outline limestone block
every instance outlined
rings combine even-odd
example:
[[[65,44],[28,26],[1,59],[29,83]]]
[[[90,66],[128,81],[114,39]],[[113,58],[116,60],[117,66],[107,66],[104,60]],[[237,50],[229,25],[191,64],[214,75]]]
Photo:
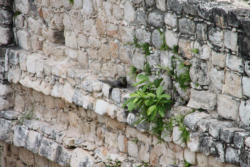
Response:
[[[198,128],[197,124],[201,119],[209,117],[209,116],[210,115],[203,112],[194,112],[192,113],[187,115],[184,119],[184,124],[189,128],[192,130],[196,130],[197,126]]]
[[[179,20],[179,29],[181,33],[186,34],[193,35],[194,32],[195,34],[195,30],[196,26],[195,23],[191,20],[189,19],[183,18]]]
[[[126,1],[124,5],[124,18],[128,23],[129,21],[129,23],[134,21],[136,17],[136,13],[134,8],[133,7],[131,2],[130,1]]]
[[[63,89],[63,85],[62,85],[58,83],[56,83],[53,87],[51,92],[51,96],[56,97],[62,97],[63,93],[62,91]]]
[[[41,74],[43,71],[44,66],[43,65],[43,59],[42,55],[34,53],[35,54],[33,54],[29,56],[27,56],[26,61],[26,67],[28,72],[33,73]]]
[[[63,166],[67,166],[69,165],[71,160],[72,152],[68,150],[61,146],[59,146],[58,149],[59,155],[56,156],[58,156],[56,161],[59,165]]]
[[[132,60],[132,64],[138,69],[143,69],[144,67],[145,59],[145,55],[139,52],[137,52],[133,55]]]
[[[133,157],[137,158],[138,156],[138,147],[136,143],[132,141],[128,141],[128,154]]]
[[[189,141],[187,142],[187,146],[191,152],[198,152],[199,150],[199,144],[200,146],[199,139],[199,134],[197,133],[190,133]]]
[[[239,109],[239,113],[240,119],[244,125],[249,126],[250,124],[250,104],[249,100],[245,101],[241,101],[241,103]]]
[[[245,130],[243,129],[233,127],[227,128],[224,127],[224,129],[223,127],[220,133],[220,139],[228,143],[232,143],[233,142],[234,134],[237,132],[241,132]]]
[[[150,43],[151,37],[151,33],[143,29],[137,29],[136,32],[136,38],[138,39],[139,43],[143,44],[144,43]]]
[[[216,65],[223,68],[225,67],[226,57],[227,56],[221,53],[219,53],[212,51],[212,64],[215,65]]]
[[[118,136],[118,142],[117,140],[119,150],[122,152],[125,152],[126,154],[127,150],[128,145],[127,147],[128,140],[127,139],[124,135],[120,134]]]
[[[17,33],[17,37],[18,45],[23,48],[23,49],[28,50],[31,48],[30,40],[30,36],[28,32],[22,30],[18,30]]]
[[[1,84],[0,82],[0,96],[4,96],[7,95],[12,92],[12,89],[7,85]]]
[[[150,157],[149,152],[149,146],[146,144],[141,144],[139,150],[139,155],[138,153],[139,160],[146,162],[150,161],[149,160],[149,155]]]
[[[38,154],[41,156],[43,156],[47,158],[52,161],[55,161],[57,157],[57,153],[58,147],[59,147],[57,143],[52,140],[46,138],[42,138],[41,143]]]
[[[15,2],[16,10],[19,11],[24,14],[28,14],[30,10],[30,5],[29,0],[15,0]]]
[[[34,154],[31,152],[25,149],[20,149],[19,153],[19,157],[25,164],[30,165],[34,165]]]
[[[207,62],[204,62],[196,58],[192,59],[192,65],[190,69],[190,73],[191,81],[192,79],[193,83],[196,83],[200,85],[208,85],[210,81],[209,78],[208,70],[208,66]]]
[[[162,11],[165,11],[166,9],[166,0],[156,0],[156,7]]]
[[[215,28],[211,28],[208,33],[209,33],[208,36],[210,42],[214,45],[219,46],[217,47],[222,47],[223,45],[223,32]]]
[[[211,111],[215,109],[216,103],[216,94],[210,93],[212,92],[204,91],[199,91],[192,89],[191,92],[190,100],[189,101],[188,106],[194,108],[198,109],[201,108],[206,110],[210,110]],[[202,97],[204,98],[201,98]]]
[[[6,111],[1,111],[0,113],[0,117],[5,119],[12,120],[17,120],[20,113],[12,110],[8,110]]]
[[[245,142],[245,138],[249,136],[250,135],[246,132],[236,132],[234,135],[233,142],[236,147],[240,149],[244,147]]]
[[[242,58],[235,56],[231,55],[227,55],[226,60],[226,66],[232,70],[235,71],[242,73],[244,72],[244,65],[242,59]]]
[[[196,154],[195,153],[190,151],[187,149],[185,149],[184,152],[184,158],[188,163],[192,164],[196,164]]]
[[[42,22],[38,21],[40,20],[36,20],[33,18],[29,17],[28,20],[28,26],[30,30],[31,31],[36,34],[39,35],[41,35],[41,32]]]
[[[209,72],[209,79],[210,77],[211,84],[215,90],[217,90],[221,91],[223,86],[224,80],[224,71],[222,70],[217,70],[216,68],[212,68]]]
[[[69,47],[74,48],[76,49],[78,45],[77,46],[78,42],[77,44],[77,38],[74,32],[66,31],[64,35],[65,35],[65,45]]]
[[[19,68],[15,68],[13,69],[9,69],[8,76],[8,81],[14,83],[16,83],[20,80],[21,76],[21,70]]]
[[[114,88],[113,87],[111,96],[112,100],[113,100],[117,103],[119,104],[121,101],[121,93],[119,88]]]
[[[170,30],[166,30],[165,35],[166,45],[170,47],[170,48],[174,48],[173,47],[178,45],[178,39],[177,34]]]
[[[0,140],[3,141],[10,142],[7,140],[10,140],[10,135],[12,123],[11,121],[0,118],[0,128],[1,126],[0,131]]]
[[[0,98],[0,111],[3,110],[8,109],[10,107],[10,103],[6,100],[1,97]]]
[[[249,77],[250,75],[250,61],[245,61],[244,65],[245,63],[245,72]]]
[[[243,95],[244,95],[248,97],[250,97],[250,78],[249,77],[245,77],[245,75],[242,79],[242,83]]]
[[[86,48],[88,45],[88,41],[87,43],[88,40],[86,36],[82,34],[79,34],[77,38],[78,47],[82,48]]]
[[[18,147],[25,147],[26,145],[27,138],[28,136],[28,132],[29,132],[27,127],[23,126],[16,126],[14,129],[13,144]]]
[[[209,46],[207,45],[203,45],[202,52],[200,55],[200,58],[204,60],[208,60],[211,56],[211,50]]]
[[[127,43],[132,42],[133,42],[135,34],[134,29],[131,27],[120,26],[120,30],[121,40],[126,43],[129,42]]]
[[[157,30],[155,29],[152,34],[152,42],[153,44],[156,48],[160,49],[163,44],[163,40],[161,35],[159,31],[160,30]]]
[[[172,138],[173,136],[173,142],[176,144],[182,146],[180,147],[185,147],[185,143],[182,141],[181,134],[182,133],[179,129],[179,127],[175,126],[173,129]]]
[[[224,44],[226,48],[227,46],[227,48],[232,50],[233,51],[237,51],[238,48],[237,43],[238,35],[237,37],[237,32],[229,31],[225,31],[224,34]]]
[[[162,27],[164,24],[164,18],[163,14],[159,11],[157,10],[153,10],[155,11],[150,12],[148,16],[148,23],[153,26],[156,27]]]
[[[210,121],[208,125],[208,130],[210,135],[217,139],[219,139],[220,135],[220,132],[223,128],[228,127],[228,128],[233,127],[233,124],[229,121],[219,121],[214,119]]]
[[[225,84],[223,86],[223,92],[224,94],[228,94],[238,98],[242,98],[242,80],[241,76],[238,75],[232,72],[228,71],[227,70],[225,77]]]
[[[26,148],[34,153],[38,153],[40,144],[42,137],[43,136],[39,133],[34,131],[30,131],[29,130],[27,139],[26,144]]]
[[[247,137],[245,140],[245,146],[250,147],[250,137]]]
[[[70,162],[70,166],[73,167],[79,167],[84,165],[86,167],[90,167],[94,166],[94,160],[90,155],[89,153],[80,148],[77,148],[73,151],[72,156]]]
[[[234,120],[238,120],[238,112],[240,103],[237,101],[232,99],[232,97],[225,95],[218,95],[217,100],[217,111],[220,116],[224,118]]]
[[[97,114],[102,115],[107,114],[111,117],[114,118],[115,116],[116,106],[108,103],[102,100],[97,100],[96,102],[95,111]]]
[[[0,45],[4,45],[8,44],[11,40],[12,38],[11,29],[9,28],[0,27],[0,37],[1,35],[0,41]]]
[[[10,12],[7,10],[1,9],[0,16],[0,20],[1,24],[8,25],[10,25],[12,22],[12,16],[11,12]]]
[[[205,24],[197,24],[196,31],[197,38],[200,40],[207,40],[207,25]]]
[[[177,27],[177,17],[175,13],[174,14],[168,13],[166,13],[164,19],[165,24],[173,28]]]
[[[200,166],[201,167],[208,167],[208,160],[207,156],[201,153],[197,153],[196,160],[197,158],[197,162]]]
[[[229,146],[226,150],[226,162],[231,163],[239,163],[240,159],[239,160],[240,155],[237,150],[234,149],[230,147]]]

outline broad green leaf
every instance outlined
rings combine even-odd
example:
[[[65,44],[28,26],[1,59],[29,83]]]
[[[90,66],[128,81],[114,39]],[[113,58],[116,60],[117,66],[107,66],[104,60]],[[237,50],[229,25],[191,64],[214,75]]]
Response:
[[[128,110],[131,112],[134,108],[135,109],[136,106],[135,105],[133,102],[129,102],[127,106],[128,106]]]
[[[170,99],[171,97],[171,96],[167,94],[163,94],[159,97],[162,98]]]
[[[157,97],[161,97],[160,96],[163,92],[163,86],[159,86],[156,91],[157,95]]]
[[[163,118],[165,117],[165,108],[164,107],[160,107],[158,111],[159,111],[159,115]]]
[[[155,109],[151,115],[150,120],[153,121],[156,117],[157,111]]]
[[[148,108],[147,113],[148,116],[152,114],[152,112],[156,110],[156,105],[152,105],[152,106]]]

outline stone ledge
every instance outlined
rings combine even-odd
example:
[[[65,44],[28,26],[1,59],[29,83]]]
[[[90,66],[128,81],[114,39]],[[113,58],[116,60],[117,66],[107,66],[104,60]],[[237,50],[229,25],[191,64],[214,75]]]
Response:
[[[92,75],[91,72],[79,69],[72,69],[71,66],[63,66],[62,71],[56,70],[58,64],[62,65],[61,63],[55,62],[55,64],[51,65],[51,70],[50,76],[44,73],[47,66],[43,64],[47,61],[47,57],[39,55],[35,56],[32,54],[23,55],[19,57],[18,54],[20,50],[16,50],[9,59],[9,67],[8,78],[10,82],[17,83],[21,83],[24,87],[31,88],[46,95],[49,95],[57,98],[61,98],[70,103],[83,107],[84,109],[93,111],[100,115],[106,115],[122,123],[127,122],[130,126],[137,117],[132,113],[127,115],[116,100],[108,98],[107,93],[111,87],[99,81],[97,76]],[[232,128],[233,123],[230,121],[223,122],[218,124],[217,120],[205,113],[196,112],[186,116],[185,123],[191,130],[190,140],[187,144],[188,147],[195,152],[202,152],[207,155],[219,156],[219,159],[223,162],[238,164],[240,163],[240,158],[236,160],[231,157],[235,152],[242,152],[250,149],[244,142],[249,134],[242,129]],[[162,137],[167,143],[172,141],[182,147],[187,145],[181,141],[180,136],[181,134],[178,127],[174,127],[173,134],[163,134]],[[50,128],[45,125],[44,132],[50,140],[57,140],[56,134],[60,135],[60,131],[51,132]],[[122,102],[128,97],[129,91],[124,89],[116,89]],[[141,131],[148,131],[150,125],[138,125],[136,128]],[[11,119],[5,113],[0,115],[6,119]],[[29,66],[28,61],[37,64],[36,66]],[[5,128],[10,126],[8,122],[4,121]],[[229,148],[227,154],[224,150],[224,148]],[[54,81],[51,83],[46,81]],[[244,134],[238,132],[245,132]],[[53,71],[58,71],[54,73]]]

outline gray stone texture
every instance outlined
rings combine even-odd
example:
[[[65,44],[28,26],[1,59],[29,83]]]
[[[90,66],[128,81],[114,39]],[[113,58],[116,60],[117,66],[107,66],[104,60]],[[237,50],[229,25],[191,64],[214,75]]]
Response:
[[[149,13],[148,18],[148,23],[153,26],[156,27],[162,27],[164,23],[164,15],[162,14],[163,13],[157,10],[152,11],[154,12]]]
[[[196,25],[195,24],[192,20],[184,18],[180,19],[179,20],[179,29],[181,33],[186,34],[193,35],[195,32]]]

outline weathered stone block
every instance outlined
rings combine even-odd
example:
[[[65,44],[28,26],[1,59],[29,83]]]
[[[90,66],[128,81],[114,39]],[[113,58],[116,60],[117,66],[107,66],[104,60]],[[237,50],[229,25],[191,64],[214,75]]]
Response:
[[[211,111],[215,109],[216,101],[216,95],[207,91],[197,91],[192,89],[191,91],[191,95],[190,100],[188,104],[188,106],[193,108],[200,109],[200,108],[202,109],[209,110]],[[204,98],[201,98],[202,97]]]
[[[7,95],[12,92],[12,89],[7,85],[1,84],[0,82],[0,96],[4,96]]]
[[[162,11],[165,11],[166,9],[166,0],[156,0],[156,7]]]
[[[30,131],[29,130],[27,139],[26,144],[26,148],[34,153],[38,153],[41,142],[42,136],[40,133],[34,131]]]
[[[158,32],[160,31],[155,29],[152,34],[152,42],[154,46],[158,49],[160,49],[163,44],[163,37],[162,37],[160,32]]]
[[[240,103],[237,101],[232,99],[232,97],[225,95],[218,95],[217,100],[217,111],[220,116],[224,118],[234,120],[238,120],[238,112]]]
[[[11,142],[9,141],[10,139],[10,135],[12,123],[11,121],[3,119],[0,118],[0,128],[1,126],[0,133],[0,140],[2,141]]]
[[[235,32],[229,31],[225,31],[224,34],[224,44],[226,48],[227,46],[227,48],[232,50],[233,51],[237,51],[238,47],[237,46],[237,38],[238,40],[237,33]]]
[[[162,27],[164,23],[164,18],[163,14],[159,11],[157,10],[155,10],[149,14],[148,17],[148,23],[155,27]]]
[[[20,149],[19,153],[19,157],[22,161],[23,162],[28,165],[34,165],[34,154],[31,152],[25,149]]]
[[[212,68],[209,72],[209,79],[210,77],[211,84],[215,90],[217,90],[221,91],[223,86],[224,80],[224,71],[222,70],[217,70],[216,68]]]
[[[241,148],[243,148],[245,143],[245,138],[249,136],[250,135],[246,132],[236,132],[234,135],[233,141],[235,146],[240,149]]]
[[[168,13],[166,13],[164,19],[165,24],[173,28],[176,28],[177,26],[177,17],[175,13],[174,14]]]
[[[56,162],[62,166],[68,166],[70,163],[71,158],[72,154],[72,152],[68,150],[61,146],[59,146],[58,149],[58,153],[57,157]]]
[[[111,117],[114,118],[115,116],[116,107],[113,105],[106,102],[102,100],[97,100],[96,102],[95,111],[97,114],[102,115],[107,114]]]
[[[73,151],[72,156],[70,162],[70,166],[73,167],[82,167],[80,166],[88,167],[92,167],[94,164],[94,160],[91,155],[87,152],[80,148],[77,148]]]
[[[195,152],[191,152],[190,150],[186,149],[184,151],[184,158],[188,163],[192,164],[196,164],[196,156]]]
[[[1,9],[0,16],[0,23],[6,25],[8,25],[12,24],[12,13],[7,10]]]
[[[138,156],[138,147],[136,143],[132,141],[128,141],[128,154],[133,157],[137,158]]]
[[[179,129],[179,127],[175,126],[173,129],[172,138],[173,136],[173,141],[174,143],[183,147],[185,147],[185,143],[182,141],[181,134],[182,133]]]
[[[124,18],[128,23],[129,21],[129,23],[134,21],[136,17],[136,13],[133,7],[131,2],[130,1],[126,1],[124,7]]]
[[[210,135],[217,139],[221,138],[220,137],[220,132],[223,128],[228,127],[228,128],[233,127],[233,124],[230,122],[225,121],[221,121],[213,119],[213,120],[210,121],[208,125],[208,130]]]
[[[245,72],[249,77],[250,75],[250,61],[245,61],[244,65],[245,63]]]
[[[209,117],[209,115],[203,112],[196,112],[189,114],[185,117],[184,122],[185,125],[192,130],[196,130],[198,126],[197,125],[197,124],[201,119]]]
[[[8,28],[0,27],[0,37],[1,35],[0,41],[0,45],[5,45],[10,43],[12,38],[12,33],[10,28]]]
[[[145,55],[139,52],[137,52],[133,55],[132,60],[132,64],[138,69],[143,69],[144,67],[145,59]]]
[[[240,158],[239,160],[240,155],[238,151],[230,147],[229,146],[226,150],[226,162],[231,163],[238,164],[240,160]]]
[[[245,124],[243,125],[249,126],[250,124],[250,104],[249,100],[245,101],[241,101],[241,103],[239,108],[239,112],[240,120]]]
[[[221,53],[217,53],[213,51],[212,54],[212,64],[215,65],[220,66],[218,67],[224,68],[225,66],[226,59],[226,55],[225,55]]]
[[[28,32],[22,30],[18,30],[20,31],[17,31],[17,37],[18,45],[23,48],[23,49],[28,50],[31,48],[30,40],[30,36]]]
[[[179,43],[178,44],[179,48],[179,52],[181,53],[183,57],[190,59],[192,59],[193,55],[192,51],[193,47],[193,42],[189,41],[191,40],[179,39]]]
[[[183,18],[179,20],[179,29],[181,33],[186,34],[193,35],[194,32],[195,34],[195,30],[196,26],[195,23],[191,20],[189,19]]]
[[[9,102],[1,97],[0,98],[0,111],[3,110],[7,109],[11,106]]]
[[[165,35],[166,45],[172,48],[173,48],[173,47],[178,45],[178,39],[177,34],[170,30],[166,30]]]
[[[250,97],[250,78],[249,77],[245,77],[245,75],[242,79],[242,83],[243,95],[249,97]]]
[[[26,145],[26,143],[28,135],[28,128],[24,126],[16,126],[14,129],[13,144],[18,147],[25,147]]]
[[[77,48],[77,38],[74,32],[72,32],[66,31],[64,35],[65,35],[65,45],[72,48]]]
[[[15,2],[16,10],[19,11],[24,14],[28,14],[30,10],[30,5],[29,0],[15,0]]]
[[[83,0],[83,9],[82,9],[84,13],[84,14],[89,15],[91,15],[93,13],[94,9],[93,8],[93,4],[91,3],[94,3],[90,0]]]
[[[111,96],[112,100],[113,100],[117,103],[120,103],[121,101],[121,93],[119,88],[113,88]]]
[[[34,54],[31,55],[26,58],[26,67],[28,72],[32,73],[41,74],[43,71],[44,65],[43,67],[44,62],[43,64],[43,59],[42,55],[34,53]]]
[[[151,33],[143,29],[137,29],[136,32],[136,37],[139,41],[139,42],[143,44],[144,43],[150,43],[151,37]]]
[[[241,76],[238,75],[232,72],[228,71],[227,70],[225,77],[225,84],[223,86],[223,92],[224,94],[228,94],[238,98],[242,98],[242,85],[241,80],[242,82]]]
[[[235,71],[242,73],[244,72],[244,65],[242,59],[242,58],[235,56],[231,55],[227,55],[226,60],[226,66],[232,70]]]
[[[209,33],[208,31],[209,35],[208,33],[209,40],[212,44],[218,46],[218,47],[222,47],[223,45],[223,32],[219,30],[216,29],[216,28],[213,28],[209,29]]]
[[[233,127],[227,128],[224,127],[224,129],[223,127],[220,133],[220,139],[228,143],[232,143],[233,141],[234,134],[238,132],[244,131],[244,129],[234,128]]]
[[[46,138],[42,138],[41,143],[38,154],[41,156],[43,156],[47,158],[52,161],[55,161],[57,157],[58,145],[57,143],[52,140]]]
[[[207,40],[207,25],[205,24],[197,24],[196,30],[196,34],[198,39],[204,41],[202,40]]]

